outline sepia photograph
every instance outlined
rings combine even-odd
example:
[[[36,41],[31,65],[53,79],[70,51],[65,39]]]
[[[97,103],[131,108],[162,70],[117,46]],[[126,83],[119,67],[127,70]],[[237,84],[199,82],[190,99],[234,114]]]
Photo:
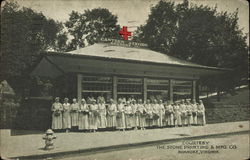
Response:
[[[210,160],[250,160],[250,120],[249,85],[249,3],[245,0],[2,0],[1,5],[1,16],[0,27],[1,31],[0,52],[0,158],[4,160],[195,160],[199,159]]]

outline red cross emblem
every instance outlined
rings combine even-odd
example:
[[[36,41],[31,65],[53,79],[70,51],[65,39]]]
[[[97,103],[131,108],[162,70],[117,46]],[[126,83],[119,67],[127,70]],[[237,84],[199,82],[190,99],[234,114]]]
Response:
[[[131,36],[131,32],[128,32],[127,27],[128,26],[123,26],[122,30],[119,31],[119,34],[123,36],[124,40],[128,40],[128,36]]]

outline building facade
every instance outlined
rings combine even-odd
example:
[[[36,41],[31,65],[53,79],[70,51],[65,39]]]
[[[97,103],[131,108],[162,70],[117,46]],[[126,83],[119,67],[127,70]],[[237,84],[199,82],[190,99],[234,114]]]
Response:
[[[55,52],[46,52],[31,74],[33,76],[40,76],[56,78],[60,81],[60,76],[67,80],[62,84],[65,94],[62,96],[75,97],[79,100],[83,98],[103,96],[107,101],[112,97],[116,102],[118,98],[128,98],[132,97],[136,99],[143,99],[144,101],[155,98],[172,101],[182,99],[197,99],[197,81],[203,76],[212,76],[223,73],[226,69],[204,66],[185,61],[157,52],[145,48],[127,47],[104,43],[99,43],[80,49],[65,53]]]

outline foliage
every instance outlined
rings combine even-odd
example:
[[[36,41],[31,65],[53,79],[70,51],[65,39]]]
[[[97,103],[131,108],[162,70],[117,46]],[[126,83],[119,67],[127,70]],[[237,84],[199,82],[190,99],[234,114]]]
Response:
[[[134,40],[142,42],[147,43],[149,47],[150,48],[156,51],[161,51],[159,52],[167,53],[170,51],[170,47],[174,44],[176,36],[177,31],[177,27],[176,24],[178,19],[178,15],[175,11],[174,9],[175,7],[173,2],[170,2],[160,1],[157,5],[151,8],[151,12],[145,25],[139,27],[138,29],[134,35]]]
[[[36,12],[29,8],[24,7],[20,8],[17,3],[13,2],[6,2],[2,8],[1,15],[1,52],[0,71],[1,69],[0,79],[6,79],[12,82],[11,86],[26,83],[29,75],[29,69],[33,66],[41,52],[46,50],[53,49],[57,48],[57,50],[61,50],[58,47],[64,46],[64,40],[65,38],[62,31],[62,24],[55,21],[53,19],[47,18],[41,13]],[[11,80],[15,79],[15,81]]]
[[[248,69],[248,48],[246,41],[247,36],[243,34],[242,29],[239,28],[238,23],[238,10],[233,13],[222,12],[218,12],[216,7],[212,8],[205,6],[189,5],[187,0],[182,3],[174,6],[174,3],[161,1],[152,8],[146,24],[138,28],[136,39],[146,43],[150,46],[151,49],[186,60],[204,65],[231,69],[233,70],[221,76],[217,76],[210,78],[204,76],[201,82],[209,87],[216,88],[221,91],[231,89],[236,85],[238,85],[243,77],[247,77]]]
[[[85,10],[84,13],[81,13],[74,11],[71,12],[69,20],[65,23],[66,28],[67,27],[69,34],[73,37],[68,47],[69,50],[73,50],[78,48],[76,47],[83,47],[89,44],[92,44],[96,42],[102,37],[108,38],[112,38],[117,37],[120,27],[117,23],[117,16],[113,15],[108,9],[100,8],[94,8],[96,9],[89,10]]]

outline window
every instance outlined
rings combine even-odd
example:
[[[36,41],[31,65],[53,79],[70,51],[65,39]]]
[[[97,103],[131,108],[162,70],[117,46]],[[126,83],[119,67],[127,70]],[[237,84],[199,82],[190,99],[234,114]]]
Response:
[[[118,98],[134,98],[139,99],[137,98],[142,98],[142,85],[143,83],[141,78],[118,78],[117,81],[117,90]]]
[[[112,77],[93,76],[82,76],[82,95],[84,98],[91,97],[97,98],[98,96],[102,96],[107,100],[111,98],[112,94]]]
[[[191,99],[192,93],[192,81],[176,80],[174,80],[173,85],[173,89],[174,93],[173,91],[174,97],[174,102],[175,100],[186,99]]]
[[[148,99],[152,99],[150,100],[156,99],[160,99],[166,101],[168,97],[168,90],[169,84],[169,80],[157,79],[147,79],[147,95]]]

